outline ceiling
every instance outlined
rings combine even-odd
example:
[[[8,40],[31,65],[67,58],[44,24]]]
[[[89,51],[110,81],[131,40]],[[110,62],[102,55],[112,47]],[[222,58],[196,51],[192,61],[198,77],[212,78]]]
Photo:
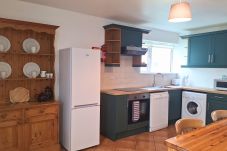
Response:
[[[49,6],[73,11],[91,15],[114,20],[119,21],[125,22],[136,26],[148,28],[150,29],[155,28],[172,31],[180,33],[184,33],[203,28],[204,27],[210,27],[227,26],[227,10],[226,8],[227,4],[227,0],[188,0],[191,4],[193,17],[192,21],[183,23],[168,23],[168,13],[171,3],[175,0],[20,0],[23,1],[30,2]]]

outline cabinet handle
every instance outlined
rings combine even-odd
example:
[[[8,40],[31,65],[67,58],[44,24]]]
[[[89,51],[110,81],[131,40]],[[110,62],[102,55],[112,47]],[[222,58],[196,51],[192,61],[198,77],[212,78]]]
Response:
[[[42,114],[46,111],[44,109],[40,109],[39,113]]]
[[[224,97],[216,96],[213,97],[220,99],[224,99]]]
[[[208,63],[210,63],[211,59],[211,55],[209,53],[208,58]]]
[[[24,123],[23,122],[22,120],[18,120],[18,122],[16,122],[20,125]]]
[[[3,119],[5,119],[7,116],[7,114],[2,114],[1,117]]]
[[[211,63],[214,63],[214,54],[212,54],[211,57]]]

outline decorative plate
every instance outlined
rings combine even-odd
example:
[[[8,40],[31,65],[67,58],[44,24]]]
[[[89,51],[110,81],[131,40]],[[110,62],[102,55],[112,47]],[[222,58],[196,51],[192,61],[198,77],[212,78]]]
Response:
[[[29,92],[30,91],[22,87],[18,87],[16,88],[15,89],[10,91],[10,102],[12,103],[27,102],[28,102],[30,98]]]
[[[7,78],[11,75],[12,71],[11,67],[8,63],[4,62],[0,62],[0,79],[1,77],[2,72],[5,72],[5,78]]]
[[[0,52],[6,52],[10,49],[11,45],[10,41],[4,36],[0,35]]]
[[[28,77],[29,78],[36,78],[40,73],[40,69],[39,65],[33,62],[28,62],[30,63],[25,64],[23,68],[23,71],[24,75]],[[36,76],[33,75],[33,72],[37,73],[36,74]]]
[[[30,38],[28,38],[24,40],[23,43],[23,48],[25,52],[30,53],[38,53],[40,49],[40,45],[38,41],[34,39]]]

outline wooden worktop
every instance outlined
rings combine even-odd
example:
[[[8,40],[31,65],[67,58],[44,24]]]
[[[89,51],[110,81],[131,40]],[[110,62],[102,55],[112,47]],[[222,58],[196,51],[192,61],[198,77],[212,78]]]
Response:
[[[186,134],[177,136],[166,140],[165,142],[169,150],[174,151],[227,151],[227,119],[220,121],[209,125],[205,127],[191,132]]]
[[[191,91],[200,92],[209,93],[222,94],[227,95],[227,91],[221,91],[209,88],[196,87],[192,87],[178,86],[168,86],[164,88],[160,88],[155,90],[144,90],[146,89],[142,90],[142,88],[140,91],[128,92],[120,91],[115,89],[103,90],[100,92],[112,95],[127,95],[131,94],[148,93],[159,92],[163,91],[174,90],[182,90]]]

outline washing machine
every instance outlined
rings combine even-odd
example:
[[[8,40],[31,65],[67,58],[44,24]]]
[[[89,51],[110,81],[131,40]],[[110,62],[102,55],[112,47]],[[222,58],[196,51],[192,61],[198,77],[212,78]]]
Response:
[[[203,120],[204,123],[206,123],[206,110],[207,98],[207,94],[203,93],[192,92],[188,91],[183,91],[182,96],[182,118],[197,118]]]

